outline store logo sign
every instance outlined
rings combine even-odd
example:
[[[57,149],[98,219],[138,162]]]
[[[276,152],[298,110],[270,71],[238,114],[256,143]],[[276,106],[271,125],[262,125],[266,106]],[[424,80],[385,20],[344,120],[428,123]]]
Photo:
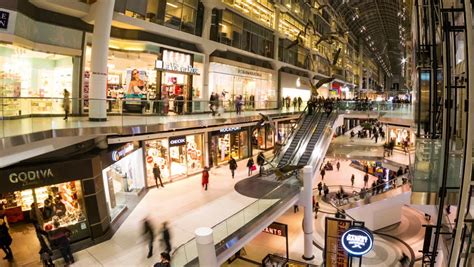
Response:
[[[54,177],[52,170],[48,168],[49,169],[45,169],[33,171],[28,171],[16,173],[11,173],[9,176],[9,181],[14,184],[16,184],[20,182],[25,183],[43,179],[52,178]]]
[[[373,235],[368,229],[360,227],[351,227],[342,235],[341,239],[344,250],[350,254],[356,256],[361,256],[366,254],[372,249],[373,245]]]
[[[288,225],[275,222],[263,229],[263,232],[274,235],[284,237],[288,236],[287,235],[287,226]]]
[[[262,77],[262,74],[256,71],[247,70],[243,69],[238,69],[238,74],[247,75],[251,76]]]
[[[9,12],[1,11],[0,12],[0,28],[2,29],[6,29],[8,28],[8,24],[10,15]]]
[[[182,65],[172,62],[164,62],[161,60],[156,60],[155,64],[155,68],[158,70],[167,71],[171,71],[184,73],[194,75],[199,75],[198,68],[194,68],[193,66],[189,65]]]
[[[113,161],[117,161],[124,157],[134,150],[135,147],[134,147],[133,143],[128,143],[122,148],[118,150],[113,151],[112,154],[112,159]]]
[[[170,146],[175,146],[182,145],[186,143],[186,137],[184,136],[180,136],[178,137],[174,137],[169,139],[169,142]]]
[[[220,133],[227,133],[239,131],[241,130],[241,127],[232,127],[228,128],[224,128],[219,130]]]

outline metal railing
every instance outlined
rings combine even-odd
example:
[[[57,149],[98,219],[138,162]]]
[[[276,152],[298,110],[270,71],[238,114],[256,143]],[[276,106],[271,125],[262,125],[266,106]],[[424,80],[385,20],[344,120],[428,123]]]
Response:
[[[217,249],[227,245],[226,243],[222,244],[231,236],[236,235],[239,230],[249,223],[262,216],[268,215],[266,212],[276,205],[281,204],[282,201],[287,198],[299,194],[301,185],[300,181],[297,177],[293,177],[284,181],[272,190],[263,196],[249,204],[242,209],[212,227],[213,231],[214,245],[215,243]],[[172,256],[172,266],[184,266],[197,258],[197,248],[195,238],[191,238],[179,246],[174,252]],[[233,242],[229,242],[230,246],[231,246]],[[243,236],[241,234],[237,236]]]
[[[406,184],[411,184],[411,181],[409,179],[409,173],[406,173],[393,179],[385,182],[374,187],[366,188],[362,188],[361,191],[353,191],[352,194],[346,197],[338,198],[337,197],[327,200],[335,206],[339,207],[354,203],[358,201],[366,199],[369,196],[373,196],[381,194],[400,187]]]

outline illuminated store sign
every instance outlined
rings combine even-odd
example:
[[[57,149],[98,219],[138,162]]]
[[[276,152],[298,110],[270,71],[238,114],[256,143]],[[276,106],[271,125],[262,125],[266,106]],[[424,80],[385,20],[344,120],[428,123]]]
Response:
[[[219,130],[220,133],[227,133],[236,132],[241,130],[241,127],[232,127],[228,128],[224,128]]]
[[[287,226],[288,225],[275,222],[269,226],[263,229],[263,232],[274,235],[285,237],[287,236]]]
[[[133,151],[134,151],[135,147],[133,143],[128,143],[119,149],[112,152],[112,159],[113,161],[117,161],[124,157]]]
[[[1,11],[0,12],[0,28],[3,29],[7,29],[8,27],[8,25],[10,14],[9,12]]]
[[[347,251],[350,255],[357,256],[361,256],[366,254],[372,249],[373,245],[373,235],[368,229],[360,227],[351,227],[342,235],[341,239],[342,245],[345,251]]]
[[[170,137],[169,140],[169,145],[172,146],[177,146],[182,145],[186,143],[186,137],[184,136],[178,136],[174,137]]]
[[[34,181],[37,180],[50,178],[54,177],[52,170],[49,167],[48,169],[44,169],[33,171],[27,171],[16,173],[11,173],[9,176],[9,181],[12,183],[24,182],[23,183],[30,181]]]
[[[157,70],[166,71],[176,72],[193,75],[199,75],[198,69],[193,67],[192,64],[191,55],[177,52],[168,50],[163,50],[162,55],[162,60],[157,60],[155,63],[155,67]]]

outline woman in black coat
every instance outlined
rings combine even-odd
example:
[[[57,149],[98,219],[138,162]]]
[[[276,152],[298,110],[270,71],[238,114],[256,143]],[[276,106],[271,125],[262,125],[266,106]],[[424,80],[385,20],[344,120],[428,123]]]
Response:
[[[0,245],[1,249],[5,252],[6,256],[2,259],[12,260],[13,258],[12,250],[11,250],[10,246],[12,242],[12,239],[9,233],[9,230],[3,217],[0,220]]]

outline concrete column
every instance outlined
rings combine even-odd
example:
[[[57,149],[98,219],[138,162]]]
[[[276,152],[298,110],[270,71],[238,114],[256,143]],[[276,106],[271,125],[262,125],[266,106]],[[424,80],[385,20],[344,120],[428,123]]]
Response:
[[[304,207],[304,219],[303,223],[304,239],[304,254],[302,258],[305,260],[310,260],[314,259],[313,233],[313,221],[312,202],[313,192],[312,194],[313,182],[313,166],[305,166],[303,169],[303,181],[304,185],[303,192],[302,196],[300,200]]]
[[[94,121],[103,121],[107,120],[107,114],[106,109],[107,105],[106,100],[107,72],[108,50],[111,26],[115,0],[99,0],[93,4],[95,12],[95,17],[92,41],[91,64],[90,93],[89,91],[89,120]]]
[[[210,39],[210,33],[212,22],[212,10],[215,8],[220,6],[219,2],[215,0],[205,0],[203,1],[202,1],[204,8],[203,25],[202,34],[202,38],[208,40]]]
[[[213,236],[213,230],[208,227],[200,227],[195,230],[196,243],[198,254],[199,266],[206,267],[214,267],[218,266],[217,261],[216,253],[214,245]]]

